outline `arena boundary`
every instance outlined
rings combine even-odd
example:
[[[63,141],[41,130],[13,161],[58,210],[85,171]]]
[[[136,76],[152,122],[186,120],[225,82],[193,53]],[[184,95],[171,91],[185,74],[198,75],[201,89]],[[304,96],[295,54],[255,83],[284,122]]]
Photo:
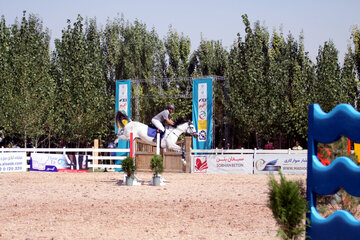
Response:
[[[88,157],[88,168],[92,168],[93,170],[97,168],[104,169],[113,168],[111,169],[117,168],[121,168],[121,165],[116,165],[115,162],[117,160],[122,160],[127,156],[109,156],[113,153],[123,153],[130,154],[130,149],[118,149],[112,148],[114,149],[102,148],[1,148],[0,153],[18,153],[25,152],[27,157],[26,156],[27,164],[27,169],[30,169],[30,157],[31,153],[35,153],[60,154],[80,154]],[[105,162],[109,162],[109,164],[103,163]]]
[[[232,173],[255,174],[278,174],[280,169],[285,174],[306,174],[307,168],[307,150],[278,149],[272,150],[246,149],[217,149],[199,150],[191,149],[190,158],[190,167],[191,173]]]

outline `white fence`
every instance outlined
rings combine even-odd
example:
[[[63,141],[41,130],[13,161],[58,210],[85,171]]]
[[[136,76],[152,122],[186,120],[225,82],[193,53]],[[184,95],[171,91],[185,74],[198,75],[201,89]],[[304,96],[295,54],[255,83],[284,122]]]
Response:
[[[45,153],[52,154],[50,153],[65,154],[81,154],[88,157],[88,167],[93,169],[98,168],[121,168],[121,165],[116,165],[114,164],[116,160],[123,160],[126,156],[108,156],[112,153],[130,153],[130,149],[120,149],[114,148],[110,149],[106,148],[0,148],[0,153],[4,153],[25,152],[27,155],[27,160],[29,163],[31,153]],[[111,163],[109,164],[97,163],[100,161],[102,162],[107,161]],[[30,167],[30,165],[27,165],[28,170]]]
[[[230,150],[220,149],[198,150],[191,149],[191,173],[235,173],[258,174],[278,173],[279,170],[286,174],[306,174],[307,168],[307,150],[293,150],[289,149],[269,150],[245,149],[228,149]]]

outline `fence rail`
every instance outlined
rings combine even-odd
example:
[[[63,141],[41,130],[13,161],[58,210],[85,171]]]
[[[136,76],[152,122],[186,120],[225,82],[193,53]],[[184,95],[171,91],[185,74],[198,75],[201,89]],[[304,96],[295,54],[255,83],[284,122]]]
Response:
[[[30,162],[30,153],[61,153],[65,154],[74,153],[80,153],[88,157],[88,167],[91,168],[106,168],[121,168],[121,165],[116,165],[115,162],[117,160],[123,160],[126,156],[108,156],[103,154],[118,153],[130,153],[130,149],[119,149],[115,148],[111,149],[105,148],[0,148],[0,153],[19,152],[27,152],[27,161]],[[103,161],[107,161],[111,164],[104,164]],[[30,167],[30,165],[27,165],[28,170]],[[101,163],[98,162],[101,161]]]
[[[295,154],[293,153],[302,154],[307,154],[307,150],[302,150],[282,149],[276,149],[272,150],[264,149],[242,149],[244,148],[238,149],[219,149],[215,148],[217,149],[209,149],[205,150],[201,149],[191,149],[191,155],[199,153],[204,154],[216,154],[214,155],[221,154]]]

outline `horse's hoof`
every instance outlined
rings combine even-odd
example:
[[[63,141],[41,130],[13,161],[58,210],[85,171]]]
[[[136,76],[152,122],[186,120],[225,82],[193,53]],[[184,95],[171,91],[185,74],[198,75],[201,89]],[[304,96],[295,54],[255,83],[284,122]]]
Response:
[[[185,167],[186,165],[186,160],[182,159],[182,162]]]

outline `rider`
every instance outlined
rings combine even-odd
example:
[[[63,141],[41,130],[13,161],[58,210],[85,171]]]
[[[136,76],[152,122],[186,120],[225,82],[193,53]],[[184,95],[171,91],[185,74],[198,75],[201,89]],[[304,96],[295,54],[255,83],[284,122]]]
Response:
[[[173,104],[168,104],[165,110],[161,111],[160,113],[153,117],[151,121],[154,126],[158,129],[159,129],[160,133],[161,134],[165,132],[165,129],[162,123],[165,120],[168,124],[173,126],[174,124],[174,123],[171,119],[170,113],[173,113],[175,110],[175,108]],[[153,141],[156,142],[156,135]]]

